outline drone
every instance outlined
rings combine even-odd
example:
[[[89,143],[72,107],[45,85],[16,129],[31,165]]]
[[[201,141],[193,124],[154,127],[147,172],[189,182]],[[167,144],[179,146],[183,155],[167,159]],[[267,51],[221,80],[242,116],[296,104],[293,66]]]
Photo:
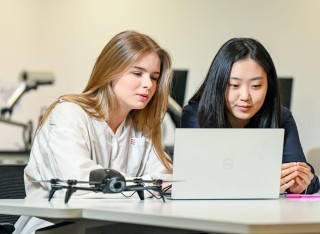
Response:
[[[122,192],[126,191],[130,191],[137,192],[140,200],[144,200],[144,190],[148,191],[152,196],[163,200],[165,203],[164,192],[162,187],[163,179],[145,180],[141,178],[135,178],[131,180],[126,180],[123,175],[119,172],[113,169],[96,169],[91,171],[89,177],[89,181],[79,181],[72,179],[67,180],[55,179],[40,181],[34,181],[37,182],[47,182],[51,183],[51,189],[49,193],[49,202],[53,197],[55,192],[62,189],[66,189],[65,201],[63,202],[68,203],[73,193],[79,190],[84,190],[96,192],[109,193],[122,193],[126,197]],[[78,184],[89,184],[89,187],[81,187],[75,186]],[[153,193],[150,191],[155,191],[159,193],[160,198]],[[145,183],[152,183],[152,186],[146,186]],[[133,185],[127,185],[127,182],[133,182]]]

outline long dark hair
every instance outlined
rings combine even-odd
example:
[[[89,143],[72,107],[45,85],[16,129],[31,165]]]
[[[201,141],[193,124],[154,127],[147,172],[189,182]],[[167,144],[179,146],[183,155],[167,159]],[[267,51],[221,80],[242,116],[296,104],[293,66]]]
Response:
[[[259,128],[278,128],[280,124],[281,104],[277,74],[274,64],[270,55],[261,43],[251,38],[234,38],[227,41],[219,50],[214,58],[204,81],[200,87],[189,102],[197,101],[199,102],[198,109],[199,121],[200,127],[213,128],[226,128],[231,126],[226,116],[226,105],[225,94],[232,66],[235,62],[249,58],[255,61],[263,68],[267,75],[268,88],[265,100],[263,105],[256,115],[252,118],[251,123],[253,120],[255,126]]]

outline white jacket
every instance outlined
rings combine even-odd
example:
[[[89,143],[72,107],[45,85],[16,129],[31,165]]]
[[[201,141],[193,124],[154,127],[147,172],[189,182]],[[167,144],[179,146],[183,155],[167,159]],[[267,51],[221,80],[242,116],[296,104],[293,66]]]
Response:
[[[90,116],[79,106],[73,103],[62,101],[53,109],[48,118],[37,134],[34,140],[28,164],[25,170],[25,182],[27,198],[47,198],[49,193],[50,187],[50,183],[36,183],[32,181],[49,180],[53,178],[58,178],[63,180],[74,179],[81,181],[88,181],[90,171],[100,168],[111,168],[119,171],[126,177],[142,177],[146,179],[167,177],[168,171],[159,160],[152,145],[151,139],[144,136],[133,128],[131,120],[127,119],[120,125],[115,134],[110,128],[105,121],[98,120]],[[27,225],[33,228],[41,226],[34,220],[34,225],[25,217],[21,217],[16,224],[16,233],[30,233],[30,231],[26,232],[27,227],[19,229],[29,221]],[[78,190],[77,192],[73,194],[71,199],[78,197],[84,198],[99,197],[111,197],[115,194],[104,194]],[[55,197],[64,197],[66,191],[60,190],[55,193]],[[118,197],[122,195],[117,194]]]

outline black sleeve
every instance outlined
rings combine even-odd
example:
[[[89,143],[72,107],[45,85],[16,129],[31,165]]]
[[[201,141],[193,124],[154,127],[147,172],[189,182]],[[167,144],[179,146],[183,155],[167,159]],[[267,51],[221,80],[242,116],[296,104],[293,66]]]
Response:
[[[283,163],[294,162],[307,162],[306,158],[303,151],[299,137],[298,130],[294,119],[291,112],[288,109],[284,108],[282,110],[282,119],[281,124],[285,131],[284,141],[283,158]],[[312,172],[314,175],[314,177],[309,186],[307,190],[307,193],[311,194],[319,191],[319,180],[317,176],[315,175],[313,167],[308,163],[308,164],[311,168]]]
[[[200,128],[198,116],[197,106],[198,107],[197,103],[193,102],[184,107],[182,112],[181,119],[181,128]]]

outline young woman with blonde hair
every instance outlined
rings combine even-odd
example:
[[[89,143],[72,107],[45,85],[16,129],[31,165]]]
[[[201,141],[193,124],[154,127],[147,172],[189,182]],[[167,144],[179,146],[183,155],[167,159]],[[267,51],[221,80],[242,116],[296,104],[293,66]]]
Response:
[[[161,122],[167,110],[168,100],[172,70],[170,55],[147,35],[132,31],[125,31],[113,37],[98,57],[87,85],[82,94],[64,95],[57,99],[48,109],[38,126],[31,151],[29,162],[25,170],[25,181],[27,198],[44,198],[49,196],[50,184],[44,183],[34,183],[33,181],[49,180],[53,178],[68,179],[75,179],[81,181],[88,181],[90,171],[101,168],[111,168],[117,170],[126,177],[161,178],[172,172],[172,161],[163,150],[161,140]],[[35,218],[21,217],[16,224],[17,233],[27,233],[40,227],[48,226],[50,223]],[[111,196],[111,194],[101,194],[85,191],[77,191],[72,197],[89,198],[95,196]],[[66,192],[62,190],[55,193],[55,197],[63,197]]]

